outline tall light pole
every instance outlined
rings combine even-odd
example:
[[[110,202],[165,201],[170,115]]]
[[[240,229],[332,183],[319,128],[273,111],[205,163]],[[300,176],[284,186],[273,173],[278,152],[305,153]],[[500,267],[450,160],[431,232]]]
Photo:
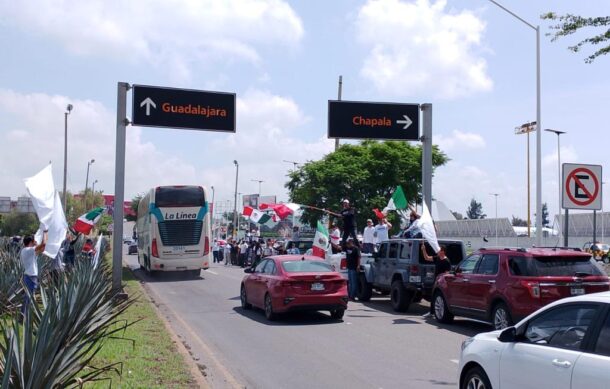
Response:
[[[558,169],[558,221],[562,220],[562,212],[561,214],[562,206],[562,200],[561,202],[562,194],[562,184],[561,169],[560,146],[560,135],[564,134],[567,132],[557,130],[549,129],[545,129],[545,131],[555,133],[557,136],[557,147],[558,159],[557,163]],[[558,227],[559,231],[559,237],[561,240],[561,227]]]
[[[215,190],[214,186],[211,186],[212,194],[212,205],[210,209],[211,218],[212,224],[212,230],[213,240],[215,235],[214,233],[216,224],[215,223],[215,219],[214,215],[215,211],[214,200],[215,194]]]
[[[92,184],[92,195],[95,196],[95,185],[98,181],[99,180],[95,179]]]
[[[298,165],[300,164],[299,162],[287,160],[283,160],[283,162],[288,163],[294,164],[293,165],[293,170],[296,170]]]
[[[537,153],[536,164],[536,215],[542,215],[542,198],[541,189],[542,185],[541,158],[541,85],[540,58],[540,26],[535,26],[523,19],[494,0],[488,0],[532,29],[536,32],[536,92],[536,113],[536,149]],[[536,245],[540,247],[542,240],[542,217],[536,217]]]
[[[67,136],[68,126],[68,116],[71,112],[73,108],[73,104],[68,104],[66,108],[66,112],[64,113],[65,119],[64,154],[64,161],[63,184],[63,204],[64,212],[68,213],[66,209],[67,205],[67,192],[66,194],[67,188],[67,142],[68,134]]]
[[[258,194],[260,198],[261,192],[261,184],[265,181],[263,180],[255,179],[251,179],[252,182],[257,182],[259,183]]]
[[[492,194],[495,198],[495,233],[496,243],[496,247],[498,247],[498,218],[497,209],[498,199],[499,193],[490,193],[491,196]]]
[[[237,197],[238,179],[239,165],[237,160],[233,160],[234,164],[236,168],[235,189],[234,200],[234,204],[233,225],[233,238],[236,239],[237,237]]]
[[[527,170],[527,219],[528,237],[532,236],[530,231],[531,227],[531,206],[530,183],[530,148],[529,133],[535,130],[536,122],[531,122],[529,123],[525,123],[520,126],[515,128],[515,134],[527,134],[527,147],[526,154],[527,162],[526,160]]]
[[[90,167],[95,161],[94,159],[90,159],[92,160],[88,161],[87,165],[86,182],[84,194],[84,198],[85,212],[87,212],[87,196],[88,182]]]

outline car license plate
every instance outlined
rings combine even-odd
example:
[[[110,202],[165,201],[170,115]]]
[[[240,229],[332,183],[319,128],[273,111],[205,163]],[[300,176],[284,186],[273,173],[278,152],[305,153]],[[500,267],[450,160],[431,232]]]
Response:
[[[574,295],[583,295],[585,294],[585,290],[584,288],[572,287],[571,290],[571,294]]]
[[[312,283],[311,288],[312,291],[320,291],[325,290],[325,287],[323,283]]]
[[[409,276],[409,282],[413,283],[417,283],[421,282],[421,276]]]
[[[172,248],[172,252],[175,253],[184,253],[185,249],[185,246],[173,246]]]

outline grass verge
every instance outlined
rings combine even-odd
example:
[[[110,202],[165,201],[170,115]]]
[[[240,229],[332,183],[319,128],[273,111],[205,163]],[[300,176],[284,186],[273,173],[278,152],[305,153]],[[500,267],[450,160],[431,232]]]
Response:
[[[197,387],[184,360],[183,355],[179,353],[172,339],[141,286],[130,270],[123,267],[123,282],[126,292],[131,296],[137,296],[137,302],[118,318],[130,322],[139,321],[127,328],[124,334],[124,339],[109,339],[93,360],[92,366],[103,366],[122,361],[122,376],[108,375],[109,380],[86,385],[87,388],[106,388],[110,387],[133,388],[193,388]]]

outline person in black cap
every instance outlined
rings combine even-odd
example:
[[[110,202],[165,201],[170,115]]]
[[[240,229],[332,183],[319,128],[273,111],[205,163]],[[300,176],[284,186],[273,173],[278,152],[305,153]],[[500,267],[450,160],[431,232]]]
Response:
[[[354,244],[359,247],[359,242],[357,238],[356,227],[356,220],[355,222],[356,211],[354,207],[350,207],[350,203],[348,199],[342,199],[342,208],[341,213],[336,213],[327,211],[329,214],[337,216],[342,218],[343,222],[343,230],[341,246],[345,249],[345,245],[348,238],[350,235],[354,240]]]

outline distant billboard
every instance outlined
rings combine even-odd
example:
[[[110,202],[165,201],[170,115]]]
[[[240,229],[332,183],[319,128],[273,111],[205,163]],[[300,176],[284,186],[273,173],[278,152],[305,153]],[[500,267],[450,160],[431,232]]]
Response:
[[[259,205],[262,204],[276,204],[276,196],[274,195],[269,195],[265,196],[260,196],[259,201]]]
[[[258,209],[259,203],[259,195],[257,194],[253,194],[249,195],[243,195],[243,205],[244,207],[248,206],[253,208]]]

